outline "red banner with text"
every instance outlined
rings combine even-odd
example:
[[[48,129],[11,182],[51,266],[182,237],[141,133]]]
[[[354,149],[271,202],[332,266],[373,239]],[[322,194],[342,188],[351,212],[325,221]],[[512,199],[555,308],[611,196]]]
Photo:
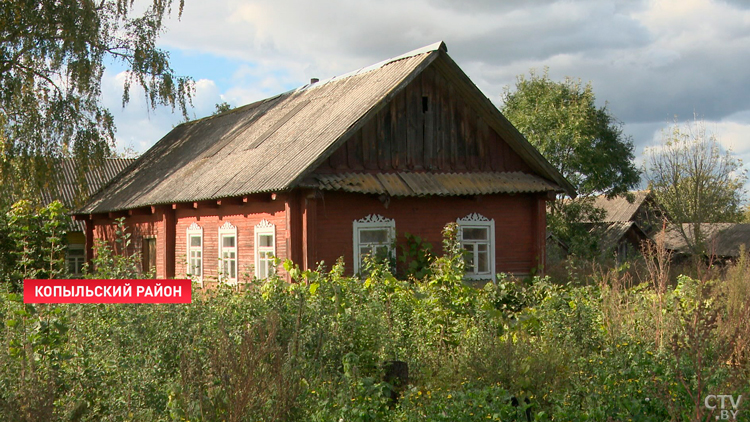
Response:
[[[186,279],[170,279],[94,280],[63,279],[59,280],[49,280],[27,279],[24,283],[24,303],[191,303],[191,281]]]

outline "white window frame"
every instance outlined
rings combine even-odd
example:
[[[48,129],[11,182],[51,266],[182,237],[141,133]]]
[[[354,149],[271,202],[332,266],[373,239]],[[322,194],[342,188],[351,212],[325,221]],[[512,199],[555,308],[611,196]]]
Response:
[[[495,281],[496,277],[495,246],[495,224],[494,219],[489,219],[482,215],[477,213],[472,213],[464,217],[457,219],[458,229],[458,238],[462,252],[466,243],[477,245],[481,242],[469,241],[464,242],[463,237],[463,228],[484,228],[488,229],[488,250],[489,272],[478,272],[475,264],[473,273],[465,272],[465,279],[472,280],[490,280]]]
[[[71,259],[76,259],[76,268],[80,268],[82,270],[84,265],[86,261],[86,252],[84,244],[69,244],[67,248],[66,255],[66,271],[72,275],[78,276],[82,275],[82,271],[78,271],[71,274],[69,270],[70,268]],[[70,255],[70,250],[83,251],[83,255],[79,256],[74,257]],[[79,259],[81,260],[79,266]]]
[[[393,244],[395,240],[395,220],[387,218],[377,214],[370,214],[364,218],[353,221],[353,267],[355,275],[361,271],[360,264],[362,258],[360,254],[361,245],[360,240],[360,231],[364,229],[388,229],[388,239],[386,245],[389,257],[393,259]]]
[[[199,270],[200,274],[195,279],[203,286],[204,264],[204,249],[203,228],[199,226],[195,221],[186,229],[186,255],[187,259],[186,268],[186,275],[191,278],[195,276],[195,275],[191,273],[193,256],[192,255],[193,252],[200,252],[200,258],[196,258],[200,260]],[[199,247],[192,246],[192,237],[198,237],[201,239]]]
[[[275,225],[264,219],[254,228],[254,232],[255,278],[261,278],[260,270],[262,261],[268,261],[268,272],[266,278],[277,271],[273,265],[273,259],[261,258],[261,253],[267,254],[269,251],[274,258],[276,255],[276,240]],[[272,246],[268,247],[260,247],[260,237],[265,235],[272,235]]]
[[[228,284],[237,284],[238,280],[239,267],[238,250],[238,238],[237,227],[233,225],[228,221],[219,228],[218,249],[219,261],[218,273],[220,280],[224,280]],[[230,252],[234,252],[234,261],[235,277],[231,277],[227,274],[223,273],[224,264],[225,260],[223,255],[225,251]],[[223,238],[226,236],[233,236],[235,240],[234,247],[224,247]]]

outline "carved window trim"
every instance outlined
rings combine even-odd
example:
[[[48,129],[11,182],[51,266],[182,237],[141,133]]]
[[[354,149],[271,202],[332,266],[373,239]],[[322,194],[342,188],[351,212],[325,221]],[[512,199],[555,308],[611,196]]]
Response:
[[[203,287],[204,263],[204,249],[203,228],[194,221],[186,230],[186,275],[194,280],[197,280]],[[200,246],[192,246],[192,239],[196,237],[200,239]],[[197,277],[192,271],[197,267]],[[197,262],[197,266],[193,264]]]
[[[219,261],[218,272],[219,278],[229,284],[237,284],[239,268],[238,251],[238,238],[237,227],[226,221],[219,229],[218,249],[219,253]],[[224,247],[224,237],[234,237],[234,247]],[[229,255],[225,259],[225,252]],[[231,273],[233,268],[234,274]],[[234,265],[232,267],[232,261]]]
[[[265,219],[263,219],[254,229],[254,243],[255,249],[254,253],[255,257],[255,278],[266,278],[272,275],[276,270],[273,266],[273,259],[276,255],[276,226]],[[266,236],[271,235],[272,237],[271,246],[261,246],[261,236]],[[267,268],[267,274],[262,274],[261,268]],[[268,255],[270,252],[270,258]]]
[[[471,213],[464,217],[457,219],[458,229],[458,238],[462,250],[472,249],[472,253],[475,257],[480,253],[479,248],[483,245],[487,246],[487,253],[488,267],[487,271],[480,271],[475,264],[472,270],[467,262],[467,270],[465,274],[465,279],[472,280],[490,280],[495,281],[496,277],[496,259],[495,250],[496,246],[495,237],[495,224],[494,219],[490,219],[478,213]],[[487,239],[483,241],[475,239],[464,239],[464,229],[483,229],[487,231]]]
[[[361,252],[362,248],[371,247],[385,247],[389,257],[393,258],[393,244],[396,236],[395,227],[395,220],[384,217],[378,214],[370,214],[363,218],[353,221],[353,267],[355,275],[361,271],[362,257]],[[372,231],[380,229],[387,230],[387,240],[384,242],[376,242],[362,243],[361,236],[363,231]]]

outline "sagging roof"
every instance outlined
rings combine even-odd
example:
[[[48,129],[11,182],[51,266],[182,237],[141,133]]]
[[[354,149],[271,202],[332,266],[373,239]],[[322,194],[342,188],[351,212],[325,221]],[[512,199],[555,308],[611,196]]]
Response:
[[[590,230],[591,233],[595,233],[598,237],[598,248],[603,251],[608,251],[617,247],[617,246],[630,230],[632,230],[635,236],[642,240],[649,239],[634,221],[618,221],[614,222],[598,224]]]
[[[304,182],[302,186],[326,190],[373,194],[386,194],[390,196],[427,196],[478,195],[502,193],[547,192],[559,189],[556,185],[538,176],[519,172],[509,172],[503,173],[493,172],[471,173],[425,173],[400,172],[375,174],[363,173],[354,173],[315,175],[312,180]]]
[[[721,257],[735,257],[739,256],[741,248],[744,244],[746,250],[750,251],[750,224],[730,223],[700,223],[700,229],[702,236],[706,239],[705,243],[709,254]],[[664,246],[668,249],[681,254],[690,254],[692,253],[685,239],[676,225],[671,225],[664,235]],[[693,232],[693,224],[685,223],[682,227],[688,238],[692,241],[694,237]]]
[[[603,195],[595,197],[594,205],[598,208],[604,209],[606,213],[602,222],[609,222],[607,223],[632,221],[635,215],[639,209],[650,196],[650,190],[629,192],[634,196],[634,200],[631,204],[624,196],[620,196],[610,199]]]
[[[489,123],[524,160],[558,192],[561,188],[575,196],[574,188],[503,116],[447,55],[445,44],[440,42],[348,74],[305,86],[222,114],[183,124],[173,129],[106,188],[95,195],[77,213],[84,214],[111,212],[155,205],[218,199],[264,192],[284,191],[296,187],[372,116],[376,113],[425,68],[434,62],[447,71],[476,102],[479,111],[490,117]]]

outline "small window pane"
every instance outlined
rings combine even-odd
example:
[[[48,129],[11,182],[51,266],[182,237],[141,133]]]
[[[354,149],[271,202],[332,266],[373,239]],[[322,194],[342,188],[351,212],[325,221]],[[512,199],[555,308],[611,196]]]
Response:
[[[68,249],[68,255],[71,256],[84,256],[84,250],[82,249]]]
[[[222,239],[222,243],[223,247],[228,248],[234,247],[235,245],[235,237],[233,236],[224,236]]]
[[[463,240],[488,240],[488,228],[479,228],[467,227],[463,229]]]
[[[465,271],[470,273],[474,271],[474,250],[473,245],[463,245],[464,249],[466,252],[464,255]]]
[[[377,245],[379,246],[374,246],[373,249],[374,254],[377,259],[383,259],[388,258],[389,249],[387,245]]]
[[[490,271],[489,269],[489,265],[488,254],[486,251],[482,252],[481,250],[477,254],[477,271],[480,273],[486,273]]]
[[[382,244],[388,242],[389,229],[360,229],[360,243],[373,243]]]
[[[201,237],[199,236],[191,236],[191,247],[200,247],[201,245]]]
[[[273,245],[273,235],[260,235],[259,238],[259,246],[262,247],[272,247]]]

